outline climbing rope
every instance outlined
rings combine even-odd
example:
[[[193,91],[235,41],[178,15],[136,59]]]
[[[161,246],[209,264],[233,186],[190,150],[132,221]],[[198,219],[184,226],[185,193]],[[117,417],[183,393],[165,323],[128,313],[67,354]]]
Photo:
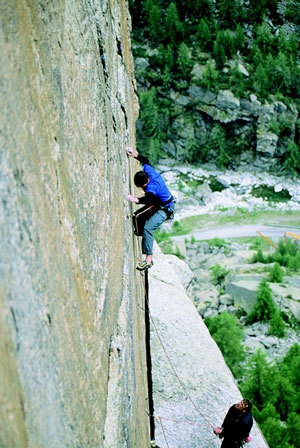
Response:
[[[157,419],[162,420],[172,421],[176,423],[181,423],[193,426],[202,427],[206,427],[206,424],[201,424],[184,420],[180,420],[168,417],[162,416],[156,416]]]
[[[161,338],[156,325],[152,316],[150,312],[149,302],[148,289],[145,284],[145,294],[146,300],[148,304],[149,314],[152,324],[166,357],[172,369],[177,380],[195,409],[204,419],[206,421],[210,428],[214,427],[200,410],[192,398],[186,387],[181,379],[180,379],[178,374],[169,356]]]
[[[150,415],[149,416],[151,420],[155,417],[159,420],[164,438],[167,446],[169,448],[163,423],[162,424],[162,419],[169,420],[180,423],[185,423],[196,426],[208,426],[212,429],[214,427],[200,410],[191,396],[177,372],[169,356],[161,338],[151,313],[150,314],[149,297],[148,270],[139,272],[142,278],[144,277],[144,281],[142,282],[144,290],[146,304],[144,312],[148,314],[156,334],[163,350],[171,368],[178,382],[195,409],[198,413],[205,421],[207,425],[201,425],[194,423],[181,420],[177,420],[165,417]],[[140,258],[138,254],[142,254],[141,242],[138,237],[137,245],[135,245],[136,251],[136,259],[140,262]],[[132,188],[132,180],[131,163],[130,166],[130,183]]]
[[[169,448],[169,446],[166,436],[164,428],[162,421],[160,417],[158,417],[159,420],[161,425],[162,431],[167,447],[168,448]]]

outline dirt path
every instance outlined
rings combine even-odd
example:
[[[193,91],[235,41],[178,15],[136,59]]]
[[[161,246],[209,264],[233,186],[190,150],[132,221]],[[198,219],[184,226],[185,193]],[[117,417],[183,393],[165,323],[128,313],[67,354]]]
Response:
[[[300,236],[300,227],[297,228],[293,227],[279,227],[275,226],[255,225],[242,225],[240,226],[225,226],[212,229],[205,230],[201,232],[191,233],[193,234],[189,235],[194,237],[198,240],[207,240],[212,239],[216,237],[221,238],[231,238],[252,236],[256,236],[258,235],[257,231],[261,232],[262,234],[271,239],[277,240],[284,237],[284,233],[288,231],[295,233]],[[171,239],[181,241],[189,237],[187,234],[183,236],[176,236]]]

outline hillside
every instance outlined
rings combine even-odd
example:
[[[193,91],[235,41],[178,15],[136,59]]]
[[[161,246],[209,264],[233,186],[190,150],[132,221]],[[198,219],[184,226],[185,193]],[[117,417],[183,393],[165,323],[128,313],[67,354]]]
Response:
[[[132,35],[138,93],[140,101],[140,115],[137,124],[137,145],[155,163],[167,158],[169,163],[188,162],[197,165],[204,162],[213,162],[220,168],[229,167],[234,169],[242,163],[275,171],[289,173],[300,172],[299,129],[299,98],[300,88],[299,39],[300,7],[298,2],[271,0],[244,2],[235,0],[227,1],[181,1],[147,0],[143,2],[129,1],[133,25]]]

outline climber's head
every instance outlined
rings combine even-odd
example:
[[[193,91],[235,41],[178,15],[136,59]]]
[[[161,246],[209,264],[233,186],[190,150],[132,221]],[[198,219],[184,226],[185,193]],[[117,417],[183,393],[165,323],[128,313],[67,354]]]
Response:
[[[143,188],[149,183],[150,179],[148,175],[143,171],[140,171],[136,173],[134,177],[134,182],[136,187]]]

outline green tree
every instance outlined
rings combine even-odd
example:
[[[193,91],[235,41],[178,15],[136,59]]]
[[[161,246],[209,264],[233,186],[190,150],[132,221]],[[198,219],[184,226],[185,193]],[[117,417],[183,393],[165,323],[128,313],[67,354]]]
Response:
[[[265,257],[264,257],[262,249],[258,249],[256,254],[254,254],[251,260],[252,263],[266,263]]]
[[[271,85],[275,92],[280,91],[285,94],[289,94],[290,88],[292,81],[292,77],[287,56],[283,52],[279,52],[277,56],[274,59],[274,67],[268,67],[272,82]]]
[[[294,343],[290,348],[285,356],[282,361],[282,369],[284,369],[284,375],[288,377],[292,383],[298,388],[298,395],[300,399],[300,388],[299,390],[300,382],[300,344]],[[300,401],[299,399],[298,404],[300,408]]]
[[[229,72],[230,78],[230,86],[231,88],[234,92],[236,97],[241,97],[245,96],[246,86],[245,78],[243,74],[242,74],[240,70],[237,62],[236,62],[233,68],[231,68]]]
[[[281,420],[285,421],[288,417],[289,413],[296,410],[295,401],[295,397],[296,391],[292,384],[288,378],[280,374],[280,379],[278,383],[278,394],[277,399],[275,403],[276,410],[280,415]]]
[[[284,164],[285,169],[290,172],[292,172],[296,171],[300,172],[300,147],[293,141],[289,143],[287,150],[287,155]]]
[[[286,5],[285,13],[285,17],[289,20],[290,20],[296,23],[296,24],[300,24],[300,3],[296,0],[287,0]]]
[[[235,40],[235,36],[233,32],[229,30],[226,30],[222,32],[220,31],[217,35],[217,40],[219,39],[222,43],[224,47],[225,53],[225,54],[228,58],[232,58],[234,57],[236,53]]]
[[[177,61],[178,66],[180,75],[185,78],[185,79],[189,77],[192,66],[192,63],[189,49],[187,45],[183,42],[182,42],[179,47]]]
[[[213,15],[212,6],[210,0],[176,0],[177,7],[181,20],[187,20],[190,22],[197,21],[198,17],[207,18],[211,18],[212,20]]]
[[[227,364],[235,377],[238,377],[241,373],[240,363],[244,360],[245,356],[242,341],[242,330],[236,317],[227,313],[221,313],[220,315],[210,318],[205,319],[205,323],[209,329],[210,333],[220,349]]]
[[[247,318],[247,323],[253,323],[259,321],[265,321],[265,322],[270,320],[273,314],[275,309],[275,305],[272,298],[272,293],[270,287],[265,279],[263,279],[258,286],[258,290],[255,297],[255,303],[252,310]]]
[[[226,131],[224,127],[220,124],[216,124],[213,128],[210,138],[209,144],[209,148],[217,152],[216,158],[216,162],[218,167],[222,169],[227,166],[231,158],[230,155],[227,144],[226,135]]]
[[[267,6],[268,0],[251,0],[251,3],[249,3],[248,18],[250,21],[256,24],[261,22],[267,12],[268,8]]]
[[[228,164],[231,159],[229,152],[228,154],[228,149],[227,144],[225,140],[221,140],[219,146],[218,153],[216,159],[216,163],[218,167],[218,168],[223,169],[228,166]]]
[[[268,333],[269,335],[273,335],[278,337],[281,338],[285,337],[286,333],[286,329],[284,321],[279,311],[276,307],[272,313],[270,320],[270,327]]]
[[[284,432],[284,428],[283,428],[279,419],[278,420],[271,417],[267,417],[266,420],[261,423],[261,429],[270,447],[280,447],[281,445],[282,440]]]
[[[251,356],[246,368],[246,375],[240,385],[240,388],[244,396],[249,398],[255,405],[261,411],[267,403],[273,404],[277,401],[278,393],[278,375],[274,366],[272,366],[267,362],[266,357],[260,349],[255,354]],[[269,381],[271,377],[273,381]]]
[[[235,30],[235,36],[234,34],[235,44],[235,48],[238,50],[243,51],[245,46],[245,38],[244,34],[243,29],[240,23],[238,23]]]
[[[164,50],[164,69],[166,69],[167,68],[169,72],[173,72],[172,71],[175,65],[175,51],[174,47],[171,46],[173,45],[168,44]]]
[[[218,73],[214,68],[211,62],[208,62],[205,68],[205,70],[203,74],[202,82],[202,86],[209,90],[215,91],[216,87],[217,87]]]
[[[141,119],[144,125],[144,131],[147,136],[157,136],[159,132],[159,115],[158,108],[156,100],[156,92],[153,87],[149,90],[140,93],[141,113]]]
[[[213,34],[210,29],[209,25],[206,19],[202,18],[199,23],[197,29],[197,36],[199,43],[200,48],[204,51],[212,51],[213,47]]]
[[[235,27],[237,18],[238,17],[237,8],[237,2],[234,0],[219,0],[217,3],[218,10],[220,23],[223,29],[224,28],[232,29]]]
[[[160,146],[160,142],[159,138],[155,137],[151,137],[146,140],[144,145],[143,146],[145,149],[145,153],[149,158],[153,164],[158,163],[161,156]]]
[[[257,408],[254,408],[255,418],[256,419],[258,423],[260,423],[264,421],[268,418],[271,418],[275,420],[280,420],[280,416],[276,410],[275,406],[273,404],[269,403],[268,403],[264,406],[260,412]]]
[[[273,48],[276,48],[277,44],[276,46],[275,38],[272,33],[269,25],[265,22],[263,24],[258,26],[256,30],[255,48],[253,50],[254,52],[256,47],[257,49],[258,47],[260,52],[261,52],[265,55],[274,53],[273,52]]]
[[[161,15],[161,11],[158,5],[154,4],[153,4],[149,12],[149,16],[148,21],[149,19],[149,25],[150,37],[154,40],[160,40],[162,33],[161,21],[162,19]]]
[[[287,420],[287,438],[289,443],[296,448],[300,448],[300,418],[299,411],[298,409],[298,414],[295,412],[290,413]]]
[[[269,281],[272,282],[277,283],[281,283],[283,278],[283,275],[284,273],[279,264],[279,263],[276,262],[271,269],[269,275]]]
[[[165,21],[163,29],[164,31],[164,40],[169,43],[173,46],[179,42],[182,38],[184,29],[183,23],[180,21],[177,9],[176,3],[171,2],[166,10]]]
[[[263,63],[259,63],[256,68],[253,74],[252,78],[252,82],[254,90],[261,99],[267,98],[271,83]]]
[[[213,57],[215,58],[216,66],[216,67],[218,70],[222,70],[224,67],[226,60],[226,56],[224,47],[223,43],[222,43],[219,38],[219,41],[215,41],[213,45]]]

